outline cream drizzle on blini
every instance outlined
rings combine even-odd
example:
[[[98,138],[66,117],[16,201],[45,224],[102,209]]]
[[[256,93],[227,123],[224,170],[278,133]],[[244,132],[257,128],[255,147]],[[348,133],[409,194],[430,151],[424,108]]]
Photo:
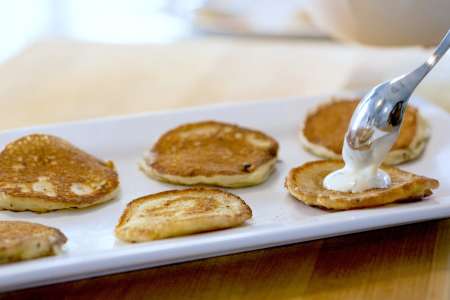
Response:
[[[328,189],[343,192],[349,192],[356,193],[375,188],[388,188],[391,184],[391,178],[387,173],[380,169],[380,165],[396,140],[399,133],[398,130],[373,141],[372,151],[352,149],[344,140],[343,153],[343,159],[346,165],[341,169],[337,170],[327,175],[323,182],[324,187]]]

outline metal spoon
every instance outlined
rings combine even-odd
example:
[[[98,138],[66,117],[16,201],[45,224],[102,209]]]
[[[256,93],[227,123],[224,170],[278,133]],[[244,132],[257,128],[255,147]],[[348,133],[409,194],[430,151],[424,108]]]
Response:
[[[428,60],[418,68],[410,73],[398,77],[386,82],[380,84],[371,90],[360,102],[354,112],[345,138],[343,150],[345,160],[346,154],[354,160],[356,159],[358,164],[362,166],[370,164],[380,165],[382,161],[391,148],[398,136],[404,113],[411,95],[417,86],[442,57],[450,47],[450,29]]]

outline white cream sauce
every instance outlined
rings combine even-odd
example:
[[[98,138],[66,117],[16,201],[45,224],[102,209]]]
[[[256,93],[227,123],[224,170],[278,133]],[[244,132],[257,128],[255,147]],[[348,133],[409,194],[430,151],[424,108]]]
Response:
[[[343,154],[342,154],[345,165],[343,168],[335,171],[326,176],[323,182],[324,187],[330,190],[355,193],[374,188],[388,188],[391,184],[391,180],[388,174],[379,168],[382,162],[396,140],[398,135],[398,130],[374,140],[372,150],[353,150],[344,140]]]

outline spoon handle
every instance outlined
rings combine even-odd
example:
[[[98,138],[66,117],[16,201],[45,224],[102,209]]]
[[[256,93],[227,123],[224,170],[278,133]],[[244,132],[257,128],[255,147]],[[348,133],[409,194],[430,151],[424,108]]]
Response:
[[[406,75],[401,78],[402,83],[410,90],[411,94],[415,88],[431,70],[437,63],[447,51],[450,47],[450,30],[449,30],[439,44],[433,53],[428,59],[428,60],[419,67],[410,73]]]
[[[430,70],[437,63],[450,47],[450,30],[449,30],[437,47],[426,63],[430,66]]]

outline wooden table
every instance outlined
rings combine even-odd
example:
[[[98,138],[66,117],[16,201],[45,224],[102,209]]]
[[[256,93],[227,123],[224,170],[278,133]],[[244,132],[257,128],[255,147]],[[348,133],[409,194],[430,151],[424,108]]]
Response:
[[[41,123],[47,123],[227,101],[239,101],[330,93],[347,88],[363,88],[401,71],[411,68],[426,55],[426,51],[419,49],[369,49],[336,45],[326,42],[306,42],[208,38],[180,42],[168,45],[114,46],[79,43],[61,40],[41,41],[10,61],[0,65],[0,128],[4,129]],[[98,299],[188,299],[449,299],[450,220],[441,220],[297,244],[293,245],[102,277],[14,292],[0,296],[9,299],[35,298]],[[433,101],[450,110],[450,103],[431,97]],[[395,70],[390,63],[393,57],[400,59]]]

